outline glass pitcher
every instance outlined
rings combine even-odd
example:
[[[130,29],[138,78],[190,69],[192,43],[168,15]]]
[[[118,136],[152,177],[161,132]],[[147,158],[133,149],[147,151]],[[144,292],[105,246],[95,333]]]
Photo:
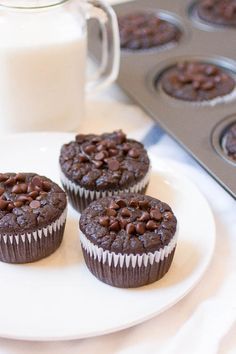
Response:
[[[106,86],[116,78],[119,66],[119,37],[116,17],[111,7],[102,0],[14,0],[0,0],[0,133],[38,130],[71,131],[78,128],[80,122],[84,117],[85,91],[99,89]],[[99,23],[101,38],[102,58],[96,78],[91,82],[86,82],[87,42],[87,19],[95,18]]]

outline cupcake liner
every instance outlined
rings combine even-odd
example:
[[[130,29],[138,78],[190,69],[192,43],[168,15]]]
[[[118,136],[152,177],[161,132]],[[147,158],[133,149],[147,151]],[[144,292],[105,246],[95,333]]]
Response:
[[[117,254],[101,248],[93,244],[82,232],[80,235],[80,239],[85,260],[88,267],[93,274],[99,279],[106,283],[114,286],[127,288],[132,287],[136,287],[148,284],[158,280],[164,276],[169,269],[173,258],[177,242],[177,234],[173,237],[169,244],[160,250],[154,252],[140,255],[128,254]]]
[[[19,234],[0,234],[0,260],[4,262],[11,263],[26,263],[35,261],[43,258],[48,256],[56,250],[60,246],[62,239],[64,231],[66,219],[67,211],[67,207],[61,215],[57,220],[46,227],[30,232]]]
[[[84,188],[74,183],[66,177],[61,170],[61,180],[63,187],[68,195],[69,201],[72,204],[73,208],[80,212],[81,212],[92,202],[100,198],[126,193],[139,193],[144,194],[147,188],[150,179],[151,169],[149,169],[147,173],[143,179],[133,186],[129,188],[119,190],[109,191],[110,190],[102,191],[91,191]]]

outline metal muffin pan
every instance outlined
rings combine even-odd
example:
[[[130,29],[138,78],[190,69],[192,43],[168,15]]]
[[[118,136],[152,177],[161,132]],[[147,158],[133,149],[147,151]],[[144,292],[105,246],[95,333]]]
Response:
[[[235,77],[236,73],[235,28],[209,24],[197,19],[194,6],[196,1],[184,0],[175,1],[171,0],[139,0],[115,5],[114,9],[118,16],[138,11],[168,13],[171,18],[177,18],[182,34],[177,44],[158,49],[135,51],[121,50],[121,64],[118,83],[152,118],[160,124],[163,129],[185,148],[228,192],[236,199],[236,165],[225,156],[216,146],[215,135],[213,140],[213,133],[218,125],[228,117],[236,115],[236,98],[226,96],[216,102],[211,101],[200,103],[189,102],[173,98],[164,93],[156,83],[162,72],[178,62],[186,60],[198,60],[218,65]],[[93,30],[92,35],[93,39],[90,44],[90,50],[95,57],[99,57],[99,43],[97,31]]]

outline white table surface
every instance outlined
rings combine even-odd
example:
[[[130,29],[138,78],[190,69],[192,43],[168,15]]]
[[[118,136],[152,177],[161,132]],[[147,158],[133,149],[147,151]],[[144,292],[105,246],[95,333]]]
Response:
[[[152,151],[162,157],[170,157],[181,163],[183,173],[193,180],[208,200],[214,214],[216,225],[216,243],[215,254],[209,267],[199,284],[183,299],[173,307],[160,315],[138,326],[112,334],[94,338],[64,342],[40,343],[0,339],[0,354],[76,354],[80,353],[87,354],[144,354],[148,353],[177,354],[210,354],[214,353],[225,354],[231,354],[236,353],[236,230],[236,201],[224,191],[202,168],[169,137],[165,133],[156,145],[152,147]],[[154,123],[140,109],[134,106],[126,96],[115,84],[101,94],[88,99],[88,107],[87,120],[81,130],[86,131],[93,125],[93,131],[104,131],[104,124],[100,124],[102,118],[109,115],[112,119],[106,119],[106,130],[125,128],[129,134],[139,127],[140,139]],[[114,100],[123,103],[116,105],[116,112],[110,111]],[[201,221],[201,216],[196,216],[196,225],[192,226],[197,228],[197,223]],[[124,121],[118,121],[119,114],[124,116]],[[96,122],[93,118],[96,112]]]

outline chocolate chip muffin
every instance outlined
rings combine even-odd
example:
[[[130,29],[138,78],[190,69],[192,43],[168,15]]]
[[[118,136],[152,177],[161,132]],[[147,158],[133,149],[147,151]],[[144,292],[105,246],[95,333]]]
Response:
[[[86,135],[79,134],[75,137],[75,141],[72,141],[62,147],[60,156],[61,178],[63,186],[68,195],[70,202],[75,209],[80,212],[85,208],[94,200],[107,196],[127,192],[145,193],[149,180],[150,162],[147,153],[142,144],[132,139],[128,139],[122,131],[116,131],[112,133],[105,133],[101,135],[90,134]]]
[[[222,146],[225,152],[230,158],[236,162],[236,122],[235,122],[227,129],[223,137],[222,142]]]
[[[203,20],[213,24],[228,26],[236,26],[236,0],[202,0],[198,2],[197,6],[197,10],[199,17]]]
[[[97,278],[106,283],[113,286],[125,288],[137,287],[149,284],[158,280],[166,274],[170,267],[175,251],[177,238],[175,234],[177,222],[172,210],[167,204],[149,196],[138,194],[122,194],[124,195],[102,198],[90,204],[83,212],[80,219],[80,238],[85,261],[89,269]]]
[[[215,65],[202,62],[182,62],[166,70],[161,77],[161,84],[164,91],[169,95],[175,98],[182,100],[198,102],[208,101],[216,98],[225,96],[231,93],[235,88],[235,81],[229,74],[219,67]]]
[[[43,258],[54,252],[60,245],[63,236],[66,218],[66,208],[67,204],[65,192],[55,183],[43,176],[40,176],[34,173],[0,173],[0,260],[4,262],[13,263],[23,263],[32,262]]]
[[[143,49],[147,49],[161,46],[171,42],[177,42],[181,36],[181,32],[175,25],[160,18],[155,13],[139,12],[138,13],[130,14],[118,17],[118,21],[120,33],[120,41],[122,49],[138,50]]]

